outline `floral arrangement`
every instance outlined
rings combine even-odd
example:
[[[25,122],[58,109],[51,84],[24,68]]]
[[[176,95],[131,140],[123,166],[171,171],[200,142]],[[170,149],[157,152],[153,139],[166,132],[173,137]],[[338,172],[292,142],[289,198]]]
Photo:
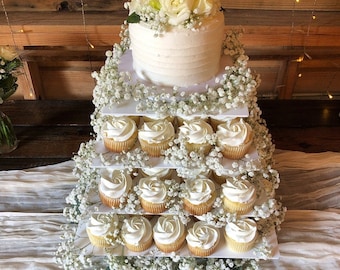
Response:
[[[4,100],[8,99],[17,89],[17,79],[16,75],[17,69],[21,66],[21,62],[16,52],[11,47],[7,46],[0,46],[0,104],[2,104]],[[7,115],[0,111],[0,153],[6,153],[10,152],[16,148],[18,143],[16,135],[11,122]]]
[[[261,179],[265,179],[272,183],[272,190],[277,188],[280,180],[278,172],[272,168],[274,146],[271,141],[271,137],[261,116],[261,111],[257,105],[256,88],[260,82],[259,77],[253,74],[247,66],[248,57],[246,56],[239,40],[240,32],[232,31],[227,33],[224,49],[225,54],[231,55],[234,61],[234,65],[225,69],[225,74],[217,82],[217,86],[207,86],[204,92],[189,95],[177,87],[173,88],[171,94],[138,82],[131,84],[131,73],[118,71],[120,58],[129,47],[128,31],[125,22],[122,27],[120,44],[115,44],[113,50],[106,53],[107,59],[100,71],[92,74],[97,82],[93,93],[95,110],[91,116],[91,124],[98,135],[105,118],[101,112],[104,107],[113,107],[126,102],[137,101],[137,111],[142,112],[152,111],[160,115],[199,114],[218,113],[247,104],[249,112],[248,122],[254,130],[255,136],[254,140],[258,156],[258,160],[252,160],[247,156],[242,160],[234,161],[226,173],[248,179],[259,188]],[[56,254],[56,261],[66,269],[90,268],[95,269],[196,269],[207,269],[211,270],[224,269],[259,269],[258,259],[228,259],[180,257],[174,253],[166,257],[137,257],[116,256],[107,252],[104,258],[99,258],[94,254],[86,252],[84,248],[74,245],[77,238],[77,224],[97,208],[93,196],[96,192],[100,175],[99,170],[91,166],[94,158],[98,159],[106,166],[119,163],[126,169],[132,171],[134,167],[143,167],[148,165],[149,160],[139,148],[118,155],[100,154],[95,151],[98,138],[81,145],[78,153],[74,158],[76,165],[74,172],[79,178],[78,183],[67,198],[68,205],[63,212],[74,225],[65,226],[63,240]],[[208,156],[204,156],[199,153],[188,152],[182,147],[183,143],[179,139],[174,141],[169,150],[165,151],[165,158],[169,163],[178,165],[177,173],[183,177],[189,176],[192,168],[200,168],[205,171],[210,169],[221,174],[226,172],[220,162],[222,155],[218,147],[214,147]],[[265,259],[271,256],[271,248],[266,238],[273,228],[279,230],[284,217],[285,209],[276,199],[269,198],[253,208],[253,217],[258,223],[261,240],[255,247],[256,257]],[[170,16],[164,12],[164,0],[136,0],[129,4],[138,20],[161,22],[165,25],[171,22],[186,25],[197,15],[200,8],[185,14],[190,17],[177,13],[177,20],[170,20]],[[235,214],[227,213],[221,207],[221,199],[217,198],[212,210],[199,218],[217,227],[221,227],[230,221],[234,221],[238,218]],[[176,202],[175,197],[181,197],[181,186],[168,181],[169,191],[169,199],[168,212],[179,215],[183,221],[189,218],[184,212],[181,204]],[[137,189],[123,199],[122,209],[134,212],[140,209]],[[203,1],[199,3],[207,6],[216,4],[213,2]],[[181,1],[183,5],[194,4],[189,1]],[[211,144],[215,144],[213,135],[209,140]]]
[[[131,2],[126,2],[125,7],[130,13],[128,19],[128,23],[136,23],[142,21],[148,23],[151,27],[153,29],[160,32],[166,30],[167,26],[178,26],[180,25],[186,28],[194,28],[202,18],[216,13],[220,7],[219,1],[213,0],[202,0],[198,1],[188,0],[173,1],[163,0],[131,0]]]
[[[15,73],[17,68],[21,66],[21,62],[16,52],[11,47],[7,46],[0,46],[0,104],[9,97],[16,91],[18,86],[16,82],[17,78]]]

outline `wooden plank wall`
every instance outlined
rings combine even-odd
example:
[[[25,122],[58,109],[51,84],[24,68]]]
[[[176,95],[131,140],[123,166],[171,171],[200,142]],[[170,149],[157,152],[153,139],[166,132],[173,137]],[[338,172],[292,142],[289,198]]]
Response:
[[[120,25],[126,17],[127,12],[123,7],[124,1],[118,0],[92,1],[84,1],[85,18],[82,16],[81,1],[77,0],[64,1],[42,0],[6,0],[4,5],[9,23],[3,11],[0,17],[0,45],[12,45],[18,48],[24,61],[24,72],[19,78],[20,86],[15,98],[32,99],[91,99],[94,82],[90,75],[92,71],[99,69],[105,58],[104,54],[119,38]],[[266,97],[288,99],[309,94],[317,96],[327,90],[339,91],[340,79],[339,73],[340,69],[340,0],[327,0],[281,1],[272,0],[242,1],[223,0],[222,4],[225,9],[226,30],[233,28],[242,28],[244,32],[242,39],[247,53],[250,57],[250,66],[261,75],[262,81],[259,91],[259,96]],[[305,56],[303,62],[295,61],[301,56]],[[317,20],[311,20],[312,13],[316,15]],[[94,45],[94,49],[90,48],[88,41]],[[312,58],[307,58],[305,53]]]

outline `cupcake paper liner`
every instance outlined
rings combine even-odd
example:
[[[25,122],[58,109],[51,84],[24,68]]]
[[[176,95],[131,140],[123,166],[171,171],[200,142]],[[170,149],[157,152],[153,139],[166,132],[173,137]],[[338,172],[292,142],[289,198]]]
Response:
[[[255,245],[257,238],[257,233],[253,240],[252,241],[244,243],[238,242],[231,238],[225,233],[224,234],[224,235],[226,242],[228,248],[232,251],[237,253],[241,253],[246,252],[252,249]]]
[[[223,200],[223,205],[225,210],[232,213],[243,214],[249,213],[253,208],[255,201],[255,199],[249,202],[242,203],[240,202],[235,202],[231,201],[226,197],[224,195]]]
[[[237,160],[243,158],[248,152],[251,146],[252,142],[252,140],[250,140],[250,141],[244,144],[237,146],[230,146],[226,145],[218,144],[224,157],[230,159]]]
[[[183,206],[185,210],[194,215],[199,216],[200,216],[206,213],[211,210],[214,202],[216,198],[216,193],[213,193],[210,199],[207,201],[203,203],[197,205],[190,203],[191,202],[184,198],[183,201]]]
[[[126,151],[132,148],[134,145],[137,139],[137,132],[135,132],[132,137],[125,141],[116,141],[113,139],[105,137],[103,138],[105,147],[110,151],[113,152],[117,153],[121,153],[122,151]]]
[[[111,208],[118,208],[120,204],[120,198],[111,198],[107,196],[104,194],[99,190],[99,195],[100,199],[104,205],[105,205]]]
[[[155,214],[161,213],[165,211],[166,209],[166,203],[155,203],[149,202],[144,199],[140,197],[139,198],[139,199],[141,203],[142,208],[147,212]]]
[[[169,253],[177,251],[180,249],[185,241],[186,234],[184,232],[183,235],[178,239],[175,242],[167,244],[164,244],[157,242],[157,239],[154,239],[155,243],[159,250],[165,253]]]

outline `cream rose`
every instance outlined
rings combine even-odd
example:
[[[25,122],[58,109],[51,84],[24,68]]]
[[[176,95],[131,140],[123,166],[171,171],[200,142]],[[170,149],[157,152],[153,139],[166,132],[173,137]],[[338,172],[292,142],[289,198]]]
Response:
[[[7,61],[11,61],[18,57],[18,56],[14,49],[9,46],[0,46],[0,58],[2,58],[2,59]]]
[[[169,21],[168,19],[169,24],[173,25],[177,25],[181,24],[189,18],[192,12],[194,5],[194,0],[160,0],[161,9],[160,12],[163,13],[169,17]]]
[[[195,0],[193,8],[194,13],[200,15],[205,14],[209,14],[211,12],[213,5],[213,0]]]

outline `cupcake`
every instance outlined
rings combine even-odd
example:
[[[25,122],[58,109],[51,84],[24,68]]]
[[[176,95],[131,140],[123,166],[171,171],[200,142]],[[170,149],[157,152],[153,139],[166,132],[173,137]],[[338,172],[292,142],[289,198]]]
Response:
[[[137,139],[138,131],[136,123],[130,118],[125,116],[119,117],[109,116],[106,121],[103,125],[101,131],[105,146],[109,151],[119,153],[123,151],[127,151],[133,147]]]
[[[186,230],[184,224],[180,220],[178,216],[166,215],[168,216],[160,216],[157,221],[153,228],[153,237],[156,245],[161,252],[167,253],[174,252],[180,249],[183,244],[185,240],[186,234]]]
[[[251,211],[253,207],[256,200],[256,190],[253,184],[246,180],[240,179],[236,177],[226,179],[226,183],[221,185],[222,189],[222,193],[224,209],[228,211],[228,212],[240,214],[245,214]]]
[[[172,170],[168,168],[160,167],[144,167],[146,168],[141,168],[141,174],[145,177],[152,176],[156,176],[160,178],[161,180],[170,179],[172,174]]]
[[[223,124],[231,120],[236,117],[232,117],[225,115],[211,115],[210,118],[210,124],[215,132],[217,129],[218,125]]]
[[[195,179],[186,179],[183,194],[183,206],[185,210],[194,215],[198,215],[199,216],[204,214],[211,210],[216,197],[215,185],[211,179],[205,178],[199,178]]]
[[[225,227],[224,234],[227,246],[232,251],[239,253],[246,252],[252,249],[256,242],[258,235],[256,222],[253,220],[248,218],[246,219],[242,219],[235,222],[231,222],[227,223]]]
[[[153,242],[152,231],[152,227],[150,221],[146,218],[142,216],[133,216],[124,220],[121,231],[121,236],[125,245],[128,250],[135,252],[139,252],[147,250],[151,246]]]
[[[89,239],[93,246],[103,248],[112,247],[116,246],[111,242],[115,240],[114,232],[118,227],[119,220],[117,215],[97,214],[93,214],[90,218],[86,225],[86,229]]]
[[[138,137],[142,150],[144,151],[149,155],[153,157],[157,157],[161,156],[162,152],[170,147],[169,144],[174,138],[175,132],[173,124],[167,120],[155,120],[157,121],[145,122],[141,127],[138,132]]]
[[[166,208],[167,192],[167,188],[165,184],[162,180],[155,176],[145,177],[140,179],[138,184],[139,194],[139,199],[142,207],[146,212],[155,213],[153,214],[165,212]]]
[[[211,145],[209,141],[209,137],[211,138],[213,131],[212,127],[208,123],[203,120],[199,119],[200,120],[188,121],[184,121],[183,124],[179,128],[179,138],[184,140],[186,148],[190,151],[200,152],[201,151],[206,155],[208,154],[211,148]]]
[[[216,249],[219,243],[220,239],[220,230],[207,223],[203,221],[199,221],[194,224],[192,228],[188,229],[188,233],[186,237],[187,245],[190,251],[194,256],[205,257],[211,255]]]
[[[223,124],[218,125],[216,133],[217,138],[216,140],[217,146],[221,148],[221,152],[225,158],[237,160],[245,156],[249,150],[251,146],[253,139],[253,131],[250,125],[243,120],[243,118],[235,118],[230,120]]]
[[[120,203],[120,198],[127,194],[130,190],[132,186],[132,180],[131,176],[122,170],[105,169],[101,174],[100,183],[98,189],[100,198],[104,205],[109,206],[107,207],[115,208],[119,207]]]

